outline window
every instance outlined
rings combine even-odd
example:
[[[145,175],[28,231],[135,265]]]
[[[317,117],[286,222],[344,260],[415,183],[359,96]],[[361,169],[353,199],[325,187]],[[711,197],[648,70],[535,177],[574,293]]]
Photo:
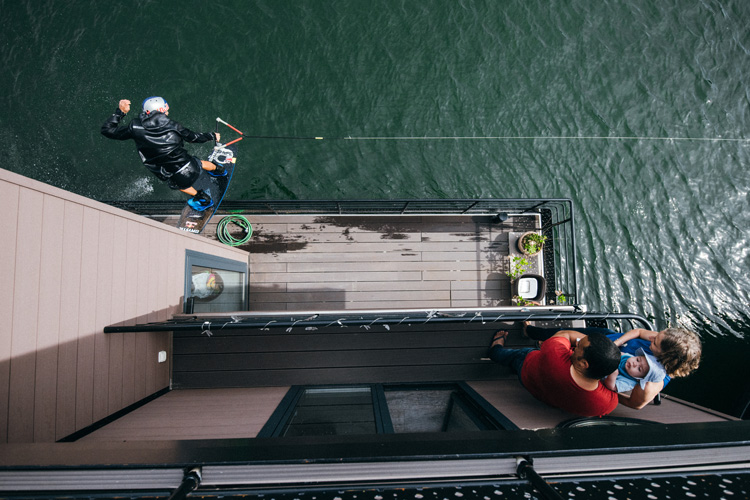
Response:
[[[188,313],[197,312],[224,312],[248,310],[247,277],[247,263],[187,250],[186,254],[185,291],[184,312]]]
[[[375,433],[375,419],[373,411],[371,391],[371,387],[351,387],[349,388],[311,388],[303,389],[295,409],[281,431],[280,436],[288,436],[366,434]]]
[[[504,429],[516,429],[517,427],[463,382],[432,384],[403,384],[336,386],[293,386],[257,437],[317,436],[332,435],[432,432],[477,431]]]

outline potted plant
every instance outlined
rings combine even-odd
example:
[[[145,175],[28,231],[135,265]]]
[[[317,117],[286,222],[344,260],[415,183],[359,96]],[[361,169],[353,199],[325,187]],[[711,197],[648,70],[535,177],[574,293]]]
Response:
[[[528,300],[518,295],[514,295],[516,296],[513,296],[512,301],[515,305],[522,307],[531,306],[535,306],[539,305],[539,303],[535,301]]]
[[[528,274],[532,267],[532,263],[524,256],[511,257],[510,271],[506,273],[509,277],[511,281],[511,294],[513,303],[520,306],[539,305],[539,301],[544,294],[545,286],[544,277],[534,274]],[[531,290],[531,296],[523,297],[523,293],[529,293]],[[523,285],[519,290],[519,284]]]
[[[517,248],[522,254],[530,256],[535,256],[541,251],[543,246],[547,239],[547,237],[532,231],[521,234],[517,241]]]
[[[524,257],[520,257],[516,256],[511,258],[511,263],[510,270],[507,274],[511,280],[511,283],[515,281],[524,274],[531,269],[532,265],[530,261]]]

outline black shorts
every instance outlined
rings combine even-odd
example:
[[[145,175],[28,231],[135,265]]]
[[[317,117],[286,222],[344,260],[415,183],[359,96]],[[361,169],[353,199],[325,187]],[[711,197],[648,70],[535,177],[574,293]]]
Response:
[[[179,190],[185,189],[191,187],[199,177],[202,169],[202,161],[196,157],[191,157],[189,161],[172,174],[170,174],[162,170],[162,173],[166,178],[168,186],[172,189]]]

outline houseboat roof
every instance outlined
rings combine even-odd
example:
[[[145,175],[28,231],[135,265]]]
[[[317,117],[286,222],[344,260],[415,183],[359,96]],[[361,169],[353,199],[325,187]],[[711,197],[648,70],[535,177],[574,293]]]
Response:
[[[544,488],[535,474],[580,497],[582,482],[597,491],[614,477],[710,477],[739,482],[749,469],[750,429],[746,422],[669,397],[638,412],[620,407],[605,427],[571,427],[573,416],[541,404],[526,393],[512,374],[487,359],[487,348],[496,329],[511,329],[511,344],[532,345],[521,333],[522,321],[570,326],[592,324],[621,328],[650,323],[636,314],[592,313],[578,301],[573,204],[568,200],[226,201],[218,217],[243,214],[253,225],[253,238],[238,249],[217,242],[214,225],[200,237],[174,229],[178,204],[121,202],[106,205],[0,169],[0,193],[13,209],[1,222],[3,235],[16,244],[3,246],[0,261],[5,276],[13,276],[11,291],[0,291],[0,306],[9,326],[1,335],[0,397],[7,402],[0,420],[0,492],[21,496],[157,496],[200,485],[199,493],[289,497],[297,494],[377,497],[407,495],[416,498],[445,494],[475,496],[491,487],[494,495]],[[290,421],[306,399],[329,402],[342,396],[374,417],[372,433],[320,434],[321,422]],[[546,286],[534,305],[514,303],[510,278],[514,257],[524,258]],[[525,258],[514,247],[519,236],[529,231],[548,236],[543,253]],[[329,412],[328,429],[361,428],[364,423],[338,420],[350,410]],[[410,427],[428,413],[437,414],[445,432]]]

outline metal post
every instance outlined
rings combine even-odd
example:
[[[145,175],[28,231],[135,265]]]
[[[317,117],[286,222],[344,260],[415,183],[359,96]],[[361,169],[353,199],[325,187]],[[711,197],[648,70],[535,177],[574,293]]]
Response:
[[[564,500],[562,496],[534,470],[531,460],[521,457],[519,457],[517,461],[517,474],[520,478],[528,481],[540,494],[545,500]]]
[[[181,484],[171,495],[168,500],[183,500],[200,485],[202,475],[200,466],[187,470],[186,470]]]

